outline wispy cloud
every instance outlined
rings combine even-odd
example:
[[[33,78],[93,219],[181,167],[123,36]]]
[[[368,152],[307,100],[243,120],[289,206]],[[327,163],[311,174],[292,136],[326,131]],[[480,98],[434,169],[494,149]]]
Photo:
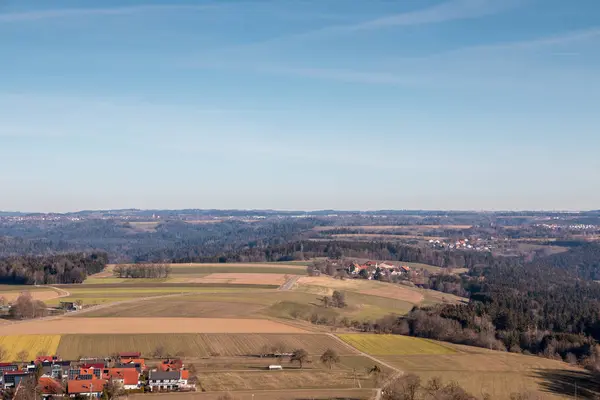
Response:
[[[467,52],[481,52],[486,51],[509,50],[528,49],[546,47],[556,46],[600,38],[600,27],[594,27],[583,30],[571,31],[543,37],[510,42],[506,42],[466,47],[436,54],[439,55],[444,55]]]
[[[454,20],[458,20],[482,17],[487,15],[494,14],[506,8],[510,1],[504,2],[481,0],[454,0],[428,8],[405,13],[392,15],[374,19],[355,24],[331,27],[327,29],[334,32],[342,32],[379,29],[396,26],[405,26],[438,23]]]
[[[0,22],[22,22],[74,17],[91,16],[128,15],[144,12],[157,11],[192,10],[203,10],[218,7],[216,4],[196,5],[180,4],[156,4],[152,5],[142,5],[126,7],[94,8],[76,8],[54,9],[19,12],[5,13],[0,13]]]
[[[477,18],[498,13],[519,3],[519,0],[505,0],[501,1],[489,0],[452,0],[427,8],[403,13],[388,15],[364,21],[346,24],[332,25],[300,33],[284,36],[276,37],[248,45],[242,46],[242,48],[251,48],[283,42],[306,39],[316,39],[362,31],[370,31],[393,27],[432,24],[450,21]]]
[[[557,66],[548,62],[544,56],[556,56],[558,51],[578,43],[596,43],[596,39],[600,39],[600,26],[588,29],[568,32],[525,40],[467,47],[445,51],[423,57],[407,58],[386,58],[362,62],[362,68],[332,67],[324,67],[317,65],[293,65],[264,61],[232,61],[191,63],[186,67],[226,70],[240,70],[266,74],[332,81],[351,83],[405,87],[444,88],[489,88],[504,89],[529,87],[536,88],[547,88],[548,80],[576,83],[596,79],[599,75],[592,69],[575,65],[567,66]],[[536,69],[536,74],[525,80],[521,79],[523,72]],[[571,51],[565,54],[576,56],[581,53]],[[519,51],[508,55],[506,51]]]

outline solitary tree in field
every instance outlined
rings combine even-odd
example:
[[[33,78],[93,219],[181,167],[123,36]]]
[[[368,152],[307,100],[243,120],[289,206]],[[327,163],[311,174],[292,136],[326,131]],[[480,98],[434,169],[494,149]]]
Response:
[[[332,295],[332,299],[331,299],[334,306],[335,307],[339,308],[343,308],[347,306],[347,304],[345,300],[345,294],[342,292],[338,291],[334,291]]]
[[[28,355],[29,355],[27,351],[23,350],[16,354],[16,356],[17,360],[23,362],[27,361]]]
[[[321,355],[320,360],[321,362],[329,367],[329,369],[332,369],[333,365],[338,363],[340,362],[340,358],[337,353],[333,350],[332,349],[328,349]]]
[[[8,357],[8,353],[7,349],[3,346],[0,345],[0,361],[9,361],[5,359]]]
[[[166,350],[164,346],[160,345],[158,345],[154,351],[153,356],[156,358],[162,358],[166,357]]]
[[[368,374],[373,377],[374,382],[375,386],[379,386],[379,383],[381,379],[382,373],[382,372],[379,366],[377,365],[375,365],[369,369],[368,370]]]
[[[296,363],[296,361],[299,365],[301,369],[305,363],[309,361],[309,356],[306,350],[302,349],[298,349],[294,351],[290,357],[290,363]]]

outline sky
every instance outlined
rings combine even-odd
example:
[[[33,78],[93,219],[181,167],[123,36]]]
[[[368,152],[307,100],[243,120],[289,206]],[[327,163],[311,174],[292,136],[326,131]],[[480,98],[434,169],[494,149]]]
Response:
[[[600,209],[600,2],[596,0],[222,0],[216,1],[0,0],[0,210],[62,212],[89,209],[136,208],[342,209],[575,210]]]

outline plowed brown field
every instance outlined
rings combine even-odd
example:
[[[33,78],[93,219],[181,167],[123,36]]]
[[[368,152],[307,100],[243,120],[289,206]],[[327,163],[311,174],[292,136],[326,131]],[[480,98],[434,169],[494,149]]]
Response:
[[[206,276],[198,278],[191,278],[185,279],[186,282],[195,283],[216,283],[239,284],[265,284],[280,285],[284,283],[286,279],[284,274],[272,274],[250,273],[244,273],[240,274],[232,273],[213,273]]]
[[[44,301],[60,297],[59,293],[53,290],[49,289],[50,290],[37,290],[29,292],[35,300],[39,300]],[[0,297],[4,297],[8,302],[12,302],[16,300],[22,292],[18,291],[11,291],[9,292],[0,292]]]
[[[268,320],[252,319],[181,318],[55,318],[57,319],[41,320],[0,326],[0,335],[39,334],[84,334],[107,333],[114,334],[137,333],[306,333],[305,330]]]

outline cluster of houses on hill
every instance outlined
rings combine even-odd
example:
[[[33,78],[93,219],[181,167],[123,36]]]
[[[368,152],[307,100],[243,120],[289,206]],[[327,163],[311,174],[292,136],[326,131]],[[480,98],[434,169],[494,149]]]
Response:
[[[346,270],[349,275],[355,277],[361,277],[367,279],[373,279],[376,274],[380,274],[388,276],[408,276],[412,271],[410,267],[406,265],[395,265],[389,262],[367,261],[362,264],[355,262],[348,266]]]
[[[17,392],[25,386],[30,378],[37,381],[37,386],[42,398],[49,399],[60,397],[79,397],[100,398],[109,384],[116,385],[122,390],[139,392],[148,391],[152,392],[173,391],[195,391],[195,385],[190,382],[189,370],[185,369],[181,359],[168,359],[162,360],[155,365],[148,365],[139,352],[126,352],[118,354],[117,358],[95,359],[83,359],[79,361],[71,361],[63,360],[56,356],[38,356],[34,361],[20,365],[16,363],[0,363],[0,383],[3,389],[12,389]]]

